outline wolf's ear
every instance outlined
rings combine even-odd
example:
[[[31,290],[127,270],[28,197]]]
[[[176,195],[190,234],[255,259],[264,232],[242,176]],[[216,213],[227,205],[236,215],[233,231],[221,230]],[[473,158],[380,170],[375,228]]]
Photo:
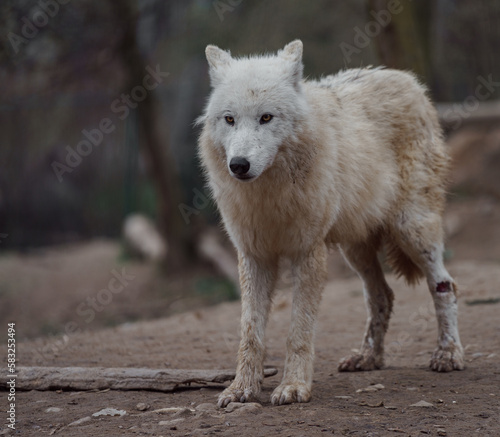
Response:
[[[222,77],[222,70],[233,61],[229,51],[225,51],[213,45],[208,45],[205,51],[207,60],[209,64],[209,72],[212,86],[216,85],[221,81]]]
[[[303,45],[302,41],[297,39],[293,41],[286,45],[283,49],[278,52],[278,56],[290,63],[291,67],[290,71],[292,80],[295,86],[299,86],[302,79],[303,71],[302,57],[303,51]]]

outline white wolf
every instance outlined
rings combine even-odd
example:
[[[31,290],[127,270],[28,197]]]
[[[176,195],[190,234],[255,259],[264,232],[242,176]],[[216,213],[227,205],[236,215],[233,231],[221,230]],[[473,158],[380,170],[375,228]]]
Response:
[[[385,247],[387,262],[411,284],[425,276],[435,305],[438,324],[438,345],[431,359],[431,368],[440,372],[464,368],[463,352],[458,333],[456,285],[442,263],[443,239],[442,220],[448,160],[436,113],[423,88],[410,73],[386,69],[353,69],[315,81],[303,81],[302,42],[296,40],[274,55],[234,59],[229,52],[208,45],[206,52],[213,89],[204,113],[197,122],[204,125],[199,141],[201,160],[228,233],[238,252],[242,297],[241,340],[235,381],[219,396],[218,406],[224,407],[230,402],[244,402],[258,395],[263,377],[264,333],[280,259],[291,259],[295,279],[292,314],[283,379],[270,398],[273,404],[310,401],[313,370],[315,320],[326,275],[327,248],[337,244],[348,262],[363,280],[368,312],[368,322],[360,352],[340,360],[339,371],[378,370],[383,364],[383,343],[392,307],[393,293],[387,285],[376,252]]]

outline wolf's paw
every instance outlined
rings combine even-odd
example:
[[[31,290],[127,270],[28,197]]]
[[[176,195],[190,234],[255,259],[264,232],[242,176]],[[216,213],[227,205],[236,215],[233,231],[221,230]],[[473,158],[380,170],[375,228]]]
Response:
[[[365,353],[365,354],[358,353],[347,357],[342,358],[339,363],[338,370],[341,372],[368,371],[371,370],[380,369],[383,365],[383,360],[379,357],[377,357],[372,354]]]
[[[311,387],[303,382],[292,382],[294,383],[283,382],[274,390],[271,396],[271,401],[273,405],[279,405],[288,404],[296,402],[300,403],[309,402],[311,398]]]
[[[430,364],[430,368],[435,371],[442,372],[447,372],[455,370],[463,370],[465,366],[464,363],[464,356],[463,351],[461,347],[454,346],[444,349],[437,347],[432,356]]]
[[[258,393],[258,389],[247,388],[243,388],[237,384],[233,383],[228,387],[219,395],[217,404],[219,408],[224,408],[231,402],[238,402],[243,403],[255,400]]]

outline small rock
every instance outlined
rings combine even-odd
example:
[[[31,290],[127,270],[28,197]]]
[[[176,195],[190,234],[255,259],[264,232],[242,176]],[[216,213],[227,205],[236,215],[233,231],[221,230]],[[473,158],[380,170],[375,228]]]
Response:
[[[365,388],[356,390],[356,393],[370,392],[374,392],[385,389],[385,386],[381,384],[374,384],[376,385],[371,385]]]
[[[136,409],[139,411],[145,411],[149,409],[150,407],[151,406],[145,403],[139,403],[136,405]]]
[[[77,426],[88,422],[92,420],[90,416],[86,416],[71,423],[67,426]]]
[[[340,399],[350,399],[353,397],[351,396],[335,396],[335,398]]]
[[[484,356],[485,354],[480,352],[476,352],[478,353],[475,353],[471,355],[472,359],[476,359]]]
[[[215,412],[218,410],[216,405],[212,403],[202,403],[195,407],[195,410],[198,412]]]
[[[226,413],[230,413],[236,410],[237,409],[241,408],[246,404],[242,403],[234,402],[230,402],[226,407],[225,409]]]
[[[176,418],[178,419],[174,419],[166,421],[160,421],[158,424],[158,425],[163,426],[171,426],[179,423],[184,421],[186,419],[182,418]]]
[[[261,404],[255,403],[244,403],[230,402],[226,408],[226,413],[229,413],[236,412],[237,415],[247,413],[255,413],[259,412],[262,408]]]
[[[490,359],[496,357],[497,355],[496,353],[492,353],[488,355],[487,358],[488,359]]]
[[[155,413],[163,415],[171,415],[171,417],[184,417],[184,418],[192,416],[195,412],[195,411],[196,410],[185,407],[167,407],[169,408],[165,408],[154,410]]]
[[[376,408],[384,406],[384,402],[382,401],[380,401],[376,403],[367,403],[366,401],[362,401],[357,404],[360,406],[365,406],[373,408]]]
[[[184,418],[192,416],[195,412],[195,410],[194,409],[186,408],[182,408],[182,409],[174,414],[173,417],[184,417]]]
[[[446,430],[444,429],[438,429],[437,431],[437,435],[440,436],[446,436],[447,434]]]
[[[397,410],[398,407],[390,405],[384,405],[384,408],[391,410]]]
[[[61,408],[55,407],[50,407],[45,410],[46,413],[57,413],[61,412]]]
[[[113,408],[106,408],[92,414],[93,417],[104,416],[122,416],[126,414],[126,411],[122,410],[118,410]]]
[[[435,406],[431,403],[422,400],[414,404],[410,405],[410,407],[425,408],[434,408]]]

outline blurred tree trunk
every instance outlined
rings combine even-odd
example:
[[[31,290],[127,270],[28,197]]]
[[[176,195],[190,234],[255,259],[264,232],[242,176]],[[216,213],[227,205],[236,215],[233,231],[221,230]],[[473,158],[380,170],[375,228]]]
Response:
[[[378,15],[386,13],[390,13],[390,22],[381,28],[380,32],[373,38],[381,63],[391,68],[411,70],[423,77],[427,77],[429,69],[429,59],[428,40],[431,5],[430,0],[421,0],[417,3],[408,0],[400,2],[398,8],[392,8],[398,12],[391,13],[389,7],[393,0],[368,0],[368,5],[370,12],[370,20],[374,19],[373,14]]]
[[[185,265],[188,259],[188,252],[192,252],[193,238],[182,218],[177,207],[180,203],[180,191],[178,185],[178,179],[170,152],[169,142],[166,135],[159,126],[159,104],[153,92],[148,92],[147,96],[136,108],[139,128],[150,173],[157,190],[159,224],[160,230],[167,242],[168,250],[166,261],[167,271],[173,271]],[[147,73],[146,68],[147,64],[140,52],[136,30],[138,13],[128,0],[124,0],[115,7],[116,14],[124,26],[124,30],[120,52],[124,64],[129,73],[129,83],[128,90],[143,83],[144,77]]]

